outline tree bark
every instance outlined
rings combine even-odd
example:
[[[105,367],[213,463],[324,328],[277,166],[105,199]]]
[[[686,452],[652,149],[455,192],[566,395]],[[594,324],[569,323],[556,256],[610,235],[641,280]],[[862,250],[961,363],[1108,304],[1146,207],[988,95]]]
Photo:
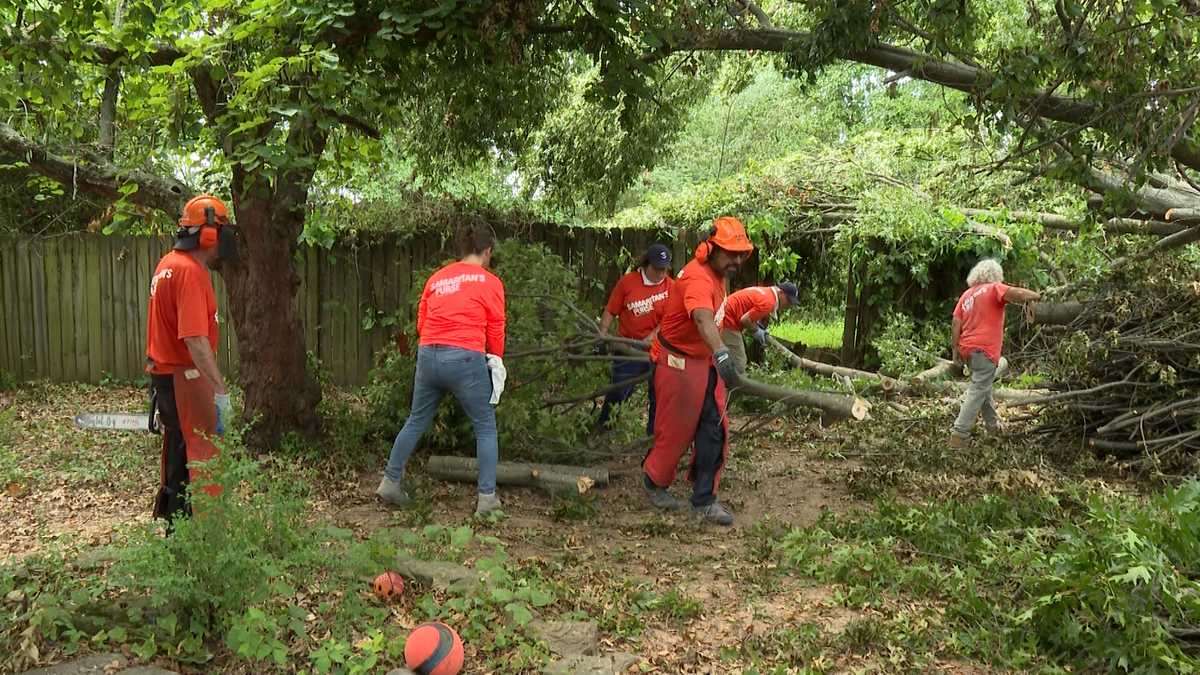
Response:
[[[234,165],[232,190],[240,237],[240,260],[222,270],[229,292],[231,310],[239,346],[239,379],[245,391],[245,412],[253,422],[246,444],[262,451],[276,446],[284,433],[292,430],[310,436],[319,430],[320,422],[316,409],[321,397],[320,385],[308,367],[303,328],[296,309],[296,296],[301,281],[293,263],[298,251],[298,242],[304,223],[304,208],[313,173],[312,169],[288,169],[279,171],[273,190],[262,177]],[[307,118],[297,118],[289,132],[288,147],[299,156],[320,156],[328,136]]]
[[[846,419],[863,420],[868,417],[870,404],[863,399],[855,396],[793,389],[771,385],[759,382],[743,376],[736,388],[739,394],[744,394],[784,403],[796,407],[809,407],[822,410],[828,418],[835,420]]]
[[[179,181],[138,170],[125,170],[100,157],[82,159],[62,156],[22,135],[9,125],[0,121],[0,150],[18,156],[36,171],[80,191],[114,200],[124,197],[131,203],[162,211],[172,216],[178,216],[183,203],[195,193],[194,189]],[[129,195],[123,195],[119,188],[135,183],[139,190]]]
[[[609,484],[609,471],[602,467],[581,467],[561,465],[515,462],[500,462],[497,466],[496,480],[498,485],[540,488],[552,493],[573,492],[581,494],[592,486],[605,487]],[[478,475],[478,463],[474,458],[452,456],[434,455],[428,460],[426,468],[430,475],[443,480],[471,483],[476,483]]]
[[[101,154],[111,161],[115,145],[115,134],[116,112],[122,76],[120,65],[110,65],[107,75],[101,99],[99,119],[99,134],[98,143]],[[119,29],[124,20],[124,12],[125,0],[117,0],[112,25],[114,29]]]
[[[1058,214],[1024,211],[1014,211],[1006,212],[974,208],[961,210],[963,215],[993,219],[1007,218],[1022,221],[1039,222],[1044,228],[1079,232],[1085,223]],[[1183,225],[1153,220],[1142,220],[1131,218],[1111,218],[1102,223],[1103,230],[1110,234],[1132,234],[1165,236],[1173,234],[1187,228]]]
[[[914,383],[922,384],[948,377],[954,372],[954,362],[949,360],[939,359],[937,363],[932,367],[919,373],[912,378]]]
[[[1066,325],[1071,323],[1083,313],[1085,306],[1082,302],[1068,301],[1060,303],[1040,302],[1032,304],[1032,323],[1048,325]]]

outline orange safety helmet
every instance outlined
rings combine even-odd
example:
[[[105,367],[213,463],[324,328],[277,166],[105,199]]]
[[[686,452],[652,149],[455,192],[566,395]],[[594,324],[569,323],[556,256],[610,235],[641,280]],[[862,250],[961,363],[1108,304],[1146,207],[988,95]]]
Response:
[[[695,257],[702,262],[707,261],[714,246],[735,253],[749,253],[753,251],[754,247],[747,234],[744,226],[737,218],[730,216],[723,216],[715,219],[709,233],[709,237],[696,248]]]
[[[217,245],[221,227],[229,223],[229,212],[227,206],[219,199],[211,195],[201,194],[190,199],[185,205],[180,219],[174,248],[178,250],[190,250],[196,248],[207,249]]]

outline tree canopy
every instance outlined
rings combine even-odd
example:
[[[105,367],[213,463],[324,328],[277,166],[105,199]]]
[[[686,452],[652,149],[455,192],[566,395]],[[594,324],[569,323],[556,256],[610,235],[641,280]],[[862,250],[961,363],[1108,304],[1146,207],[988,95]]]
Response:
[[[289,427],[311,427],[319,392],[305,369],[300,327],[291,305],[297,279],[289,261],[315,203],[328,201],[395,151],[413,183],[443,179],[461,167],[512,167],[501,180],[565,214],[608,212],[638,199],[628,188],[663,161],[689,118],[720,119],[710,97],[756,89],[768,74],[821,89],[818,74],[843,61],[891,71],[859,75],[862,83],[923,93],[887,110],[899,116],[882,124],[908,124],[922,109],[962,126],[1002,151],[993,166],[1072,181],[1104,197],[1113,216],[1133,210],[1154,218],[1191,225],[1200,200],[1190,172],[1200,169],[1200,152],[1190,132],[1198,109],[1195,7],[1192,2],[1048,0],[971,3],[960,0],[822,0],[714,3],[576,2],[280,2],[276,0],[205,0],[194,2],[5,0],[0,3],[0,105],[8,112],[0,126],[0,151],[15,168],[36,171],[77,191],[117,202],[116,213],[148,208],[170,223],[182,199],[202,189],[230,199],[242,228],[245,258],[226,268],[250,411],[268,443]],[[871,111],[854,102],[854,86],[797,109],[776,103],[770,112],[782,118],[850,121]],[[694,147],[688,171],[718,179],[764,147],[760,142],[732,148]],[[271,394],[280,385],[298,394],[286,405]],[[1172,245],[1200,239],[1200,228],[1191,226]],[[809,124],[815,139],[838,124]],[[939,95],[913,79],[964,95]]]

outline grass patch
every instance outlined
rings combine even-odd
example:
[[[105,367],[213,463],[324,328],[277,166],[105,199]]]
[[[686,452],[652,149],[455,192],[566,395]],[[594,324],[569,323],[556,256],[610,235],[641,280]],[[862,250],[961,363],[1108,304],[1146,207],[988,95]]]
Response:
[[[839,348],[842,343],[843,326],[841,321],[800,319],[784,321],[771,326],[770,331],[773,336],[793,342],[800,342],[811,348]]]
[[[779,566],[837,586],[841,603],[865,610],[900,607],[914,608],[913,614],[894,613],[888,621],[864,620],[849,624],[840,638],[842,648],[884,654],[893,662],[897,654],[919,654],[940,645],[949,655],[977,659],[1011,670],[1061,669],[1082,672],[1196,672],[1200,667],[1200,650],[1187,637],[1200,623],[1200,585],[1193,572],[1200,548],[1200,482],[1192,481],[1147,499],[1104,491],[1093,495],[1078,486],[1056,493],[1041,491],[917,505],[884,500],[873,513],[847,518],[826,517],[815,527],[791,530],[774,548]]]

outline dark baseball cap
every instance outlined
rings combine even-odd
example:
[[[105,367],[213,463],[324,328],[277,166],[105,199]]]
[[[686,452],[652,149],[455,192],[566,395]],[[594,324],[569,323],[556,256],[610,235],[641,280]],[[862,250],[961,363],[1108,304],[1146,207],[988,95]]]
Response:
[[[666,246],[659,243],[655,243],[649,247],[643,257],[643,264],[647,264],[656,268],[663,269],[668,268],[671,263],[672,257],[670,249]]]
[[[777,286],[782,294],[786,296],[791,304],[798,304],[798,288],[793,282],[780,282]]]

